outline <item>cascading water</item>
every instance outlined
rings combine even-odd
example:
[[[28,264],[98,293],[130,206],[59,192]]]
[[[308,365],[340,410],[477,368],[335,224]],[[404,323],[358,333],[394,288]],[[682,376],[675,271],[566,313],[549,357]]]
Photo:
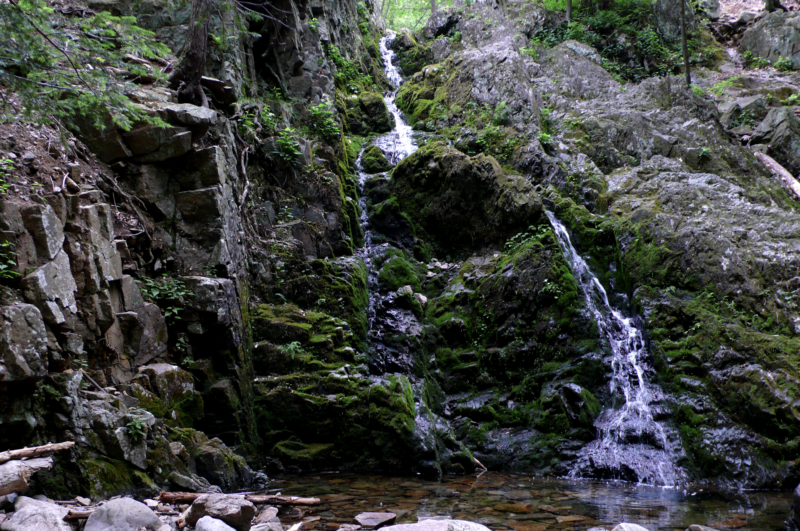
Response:
[[[683,453],[677,433],[657,421],[656,417],[663,411],[660,405],[667,398],[660,388],[648,381],[648,375],[654,371],[648,364],[648,351],[641,329],[634,324],[634,319],[624,317],[620,311],[611,306],[605,289],[573,246],[567,228],[548,210],[547,215],[566,257],[570,263],[573,274],[583,291],[587,308],[610,347],[612,375],[610,385],[612,396],[625,398],[619,408],[603,410],[594,424],[599,437],[582,450],[571,477],[593,476],[637,481],[643,483],[670,486],[681,482],[685,475],[674,461]]]
[[[367,183],[373,176],[363,171],[361,163],[363,151],[357,159],[357,164],[360,193],[359,205],[361,210],[360,220],[364,236],[364,246],[357,252],[367,266],[369,287],[368,328],[375,349],[380,350],[386,348],[379,341],[386,330],[412,329],[420,325],[410,311],[392,307],[385,297],[379,296],[377,273],[372,266],[375,257],[386,250],[387,244],[378,246],[374,245],[367,209]],[[393,64],[394,52],[387,46],[393,35],[380,39],[380,49],[385,67],[385,74],[395,89],[383,95],[389,112],[394,116],[395,126],[391,131],[375,139],[373,144],[380,148],[390,163],[395,165],[418,149],[412,137],[413,130],[405,121],[395,102],[397,91],[403,81],[398,68]],[[384,371],[390,367],[384,366]],[[399,356],[387,356],[390,358]]]

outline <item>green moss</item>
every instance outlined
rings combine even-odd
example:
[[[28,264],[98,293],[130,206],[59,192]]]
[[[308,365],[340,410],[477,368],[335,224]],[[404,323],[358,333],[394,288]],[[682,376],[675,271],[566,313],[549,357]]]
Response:
[[[86,494],[93,500],[107,499],[112,496],[137,492],[149,496],[157,495],[160,490],[158,486],[143,472],[122,461],[100,456],[96,458],[81,460],[80,465],[85,481]]]
[[[415,292],[419,292],[421,288],[421,279],[424,278],[424,267],[418,264],[413,263],[405,251],[395,249],[391,249],[381,256],[376,262],[376,267],[379,268],[378,280],[382,289],[388,291],[395,291],[404,286],[410,285]]]
[[[387,160],[382,151],[377,146],[373,145],[365,150],[362,156],[361,162],[363,170],[367,173],[373,174],[387,171],[393,167]]]

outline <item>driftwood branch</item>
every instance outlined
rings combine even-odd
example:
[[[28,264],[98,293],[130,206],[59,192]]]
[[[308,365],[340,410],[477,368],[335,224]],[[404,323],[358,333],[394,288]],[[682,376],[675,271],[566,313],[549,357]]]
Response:
[[[770,156],[760,152],[755,152],[755,157],[767,167],[770,171],[781,179],[792,191],[799,200],[800,198],[800,182],[787,170]]]
[[[53,457],[46,457],[22,461],[18,460],[8,461],[0,466],[0,496],[22,491],[28,488],[28,481],[31,475],[40,470],[50,469],[53,465]]]
[[[260,495],[247,494],[244,498],[255,504],[287,505],[308,506],[320,505],[321,501],[317,498],[306,498],[290,496]],[[162,492],[158,498],[158,502],[173,504],[185,504],[192,503],[198,498],[204,494],[202,493],[176,492]]]
[[[71,448],[75,443],[71,441],[68,442],[56,443],[33,447],[0,452],[0,465],[9,461],[37,457],[47,454]]]
[[[91,514],[96,510],[94,509],[83,509],[79,510],[71,509],[68,514],[64,516],[63,520],[71,520],[88,519]]]

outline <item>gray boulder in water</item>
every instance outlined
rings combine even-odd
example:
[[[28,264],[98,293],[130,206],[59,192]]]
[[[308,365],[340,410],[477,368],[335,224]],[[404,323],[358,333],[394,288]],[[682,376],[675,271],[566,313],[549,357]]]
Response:
[[[414,524],[401,524],[381,528],[385,531],[490,531],[487,527],[477,523],[462,520],[438,519],[426,519]]]
[[[84,531],[138,531],[142,529],[153,531],[159,530],[163,524],[156,514],[144,504],[130,498],[120,498],[108,502],[91,514],[87,521]]]

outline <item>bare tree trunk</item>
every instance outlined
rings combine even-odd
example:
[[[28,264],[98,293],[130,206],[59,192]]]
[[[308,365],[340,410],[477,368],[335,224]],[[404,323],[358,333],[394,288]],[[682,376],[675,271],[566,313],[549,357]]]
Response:
[[[691,87],[691,81],[689,60],[687,38],[686,20],[685,11],[685,0],[679,0],[681,4],[680,14],[681,18],[681,29],[682,49],[684,64],[685,76],[687,87]]]
[[[566,16],[567,22],[571,22],[572,20],[572,8],[573,10],[572,0],[567,0],[566,9]]]
[[[68,442],[54,443],[34,447],[11,450],[0,452],[0,464],[4,463],[11,460],[16,460],[34,457],[38,457],[45,454],[65,450],[71,448],[75,443],[69,440]]]
[[[765,0],[765,10],[768,12],[772,12],[778,10],[787,11],[787,8],[781,4],[780,0]]]
[[[201,84],[201,79],[205,72],[207,52],[207,43],[209,30],[210,10],[212,0],[192,0],[192,9],[190,23],[190,33],[185,47],[184,54],[175,70],[170,77],[170,84],[173,88],[178,90],[179,101],[183,103],[190,103],[208,108],[208,102]]]

